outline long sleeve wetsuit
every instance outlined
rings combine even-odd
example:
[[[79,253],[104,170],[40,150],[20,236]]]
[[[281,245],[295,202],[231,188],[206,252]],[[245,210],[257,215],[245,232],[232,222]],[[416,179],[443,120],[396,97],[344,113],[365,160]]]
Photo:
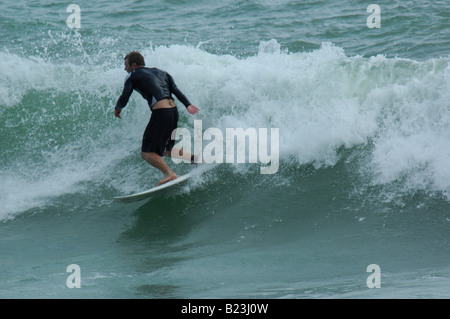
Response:
[[[179,90],[170,74],[162,70],[155,68],[139,67],[127,75],[122,93],[118,99],[116,105],[116,109],[121,110],[127,105],[129,98],[134,90],[138,91],[148,102],[151,111],[154,104],[159,101],[166,98],[172,99],[172,92],[178,99],[178,100],[184,104],[186,108],[191,104],[185,95]]]

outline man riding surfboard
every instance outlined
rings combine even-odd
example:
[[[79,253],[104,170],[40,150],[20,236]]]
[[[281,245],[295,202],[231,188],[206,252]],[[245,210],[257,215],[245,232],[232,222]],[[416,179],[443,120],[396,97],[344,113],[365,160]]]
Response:
[[[172,95],[173,94],[183,103],[190,114],[195,114],[199,111],[197,107],[191,104],[187,98],[177,87],[171,75],[164,71],[157,68],[146,68],[144,58],[138,51],[132,51],[125,56],[124,61],[125,69],[128,73],[125,79],[124,87],[122,93],[118,99],[115,108],[115,116],[121,118],[120,114],[123,108],[127,105],[129,98],[134,90],[140,93],[147,101],[152,114],[143,136],[141,151],[141,157],[151,165],[157,168],[164,174],[164,178],[158,182],[157,186],[177,178],[176,174],[167,164],[162,156],[176,157],[193,160],[193,155],[181,149],[174,148],[174,140],[171,139],[172,132],[177,128],[178,118],[178,111]]]

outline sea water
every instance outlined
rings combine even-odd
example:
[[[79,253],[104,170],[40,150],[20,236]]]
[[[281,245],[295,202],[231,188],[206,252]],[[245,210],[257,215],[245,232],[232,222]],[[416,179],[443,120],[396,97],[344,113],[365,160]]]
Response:
[[[0,2],[0,298],[450,298],[450,4],[446,1],[379,1],[372,3],[354,0],[334,1],[243,0],[209,1],[31,1]],[[145,100],[135,91],[119,120],[112,113],[124,81],[123,56],[133,49],[142,52],[148,66],[166,69],[200,112],[192,117],[179,102],[180,126],[190,131],[193,138],[210,128],[225,133],[228,128],[278,129],[279,167],[273,174],[260,174],[260,163],[225,161],[199,164],[196,177],[170,195],[130,204],[115,203],[112,197],[144,190],[154,186],[163,175],[140,158],[141,138],[151,113]],[[191,165],[166,161],[179,174],[188,173]],[[194,121],[202,121],[202,132],[194,131]]]

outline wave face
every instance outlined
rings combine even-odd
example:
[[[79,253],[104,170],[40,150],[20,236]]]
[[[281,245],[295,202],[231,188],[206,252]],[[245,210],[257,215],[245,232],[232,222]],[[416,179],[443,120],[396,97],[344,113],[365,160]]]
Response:
[[[235,0],[219,1],[76,1],[81,9],[81,28],[68,28],[68,4],[51,1],[17,1],[0,4],[3,14],[1,21],[0,65],[0,298],[435,298],[449,298],[450,145],[450,68],[447,2],[381,3],[381,28],[367,27],[367,5],[355,0],[338,1]],[[225,136],[227,129],[278,129],[279,165],[275,174],[261,174],[263,163],[260,154],[256,163],[250,161],[256,142],[245,140],[245,162],[203,163],[193,170],[190,164],[167,162],[179,175],[192,171],[195,175],[184,185],[165,195],[142,202],[123,204],[112,201],[112,197],[148,189],[161,179],[161,174],[140,158],[141,139],[151,113],[145,100],[135,91],[119,121],[112,112],[124,82],[123,56],[133,49],[142,52],[148,66],[161,68],[172,74],[179,88],[201,111],[192,117],[179,102],[179,126],[190,132],[192,139],[203,136],[203,151],[208,151],[216,140],[204,138],[210,127]],[[67,288],[68,266],[75,264],[81,268],[81,289]],[[368,267],[375,263],[381,270],[381,289],[368,289]],[[203,128],[194,127],[199,120]]]
[[[320,49],[304,53],[292,53],[281,49],[276,39],[260,43],[258,54],[245,58],[207,53],[201,49],[183,45],[150,47],[142,51],[149,65],[162,66],[177,79],[177,83],[201,109],[198,119],[202,120],[203,129],[215,127],[225,132],[227,128],[279,128],[280,161],[285,172],[302,165],[311,165],[316,169],[335,166],[349,151],[357,159],[356,164],[363,187],[396,184],[396,192],[412,191],[439,192],[449,199],[450,183],[450,109],[448,104],[450,91],[449,58],[432,59],[422,62],[399,58],[346,56],[342,49],[329,43],[323,43]],[[121,90],[124,72],[110,60],[94,65],[81,65],[68,62],[53,62],[37,57],[22,57],[3,51],[0,55],[2,76],[0,85],[2,128],[2,159],[0,201],[3,208],[1,218],[7,218],[37,205],[48,203],[55,196],[86,190],[84,185],[91,182],[102,187],[118,187],[118,191],[129,191],[141,184],[139,159],[133,159],[119,180],[128,180],[118,186],[114,172],[138,152],[141,136],[149,116],[148,106],[138,93],[134,93],[125,113],[126,120],[118,121],[112,116],[112,109]],[[179,125],[192,130],[194,118],[182,115]],[[19,65],[19,70],[13,69],[9,65]],[[139,174],[128,173],[137,169]],[[235,170],[243,170],[235,164]]]

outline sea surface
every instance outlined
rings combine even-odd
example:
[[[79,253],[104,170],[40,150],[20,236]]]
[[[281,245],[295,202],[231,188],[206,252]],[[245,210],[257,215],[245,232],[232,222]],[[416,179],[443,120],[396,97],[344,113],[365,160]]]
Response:
[[[291,1],[287,0],[53,1],[1,0],[0,13],[0,298],[125,298],[220,298],[278,299],[341,298],[450,298],[450,1]],[[211,140],[202,135],[210,128],[225,135],[227,129],[278,129],[278,136],[267,148],[279,157],[277,171],[261,175],[262,160],[204,163],[196,167],[166,159],[177,174],[194,173],[194,178],[170,192],[144,201],[124,204],[113,201],[113,197],[145,190],[155,185],[163,175],[140,158],[141,138],[151,113],[145,100],[135,91],[119,120],[112,113],[125,77],[123,56],[134,49],[142,52],[148,66],[168,70],[181,90],[201,111],[192,117],[179,102],[179,126],[204,139],[202,147],[211,151]],[[248,156],[255,146],[250,141],[242,146]]]

